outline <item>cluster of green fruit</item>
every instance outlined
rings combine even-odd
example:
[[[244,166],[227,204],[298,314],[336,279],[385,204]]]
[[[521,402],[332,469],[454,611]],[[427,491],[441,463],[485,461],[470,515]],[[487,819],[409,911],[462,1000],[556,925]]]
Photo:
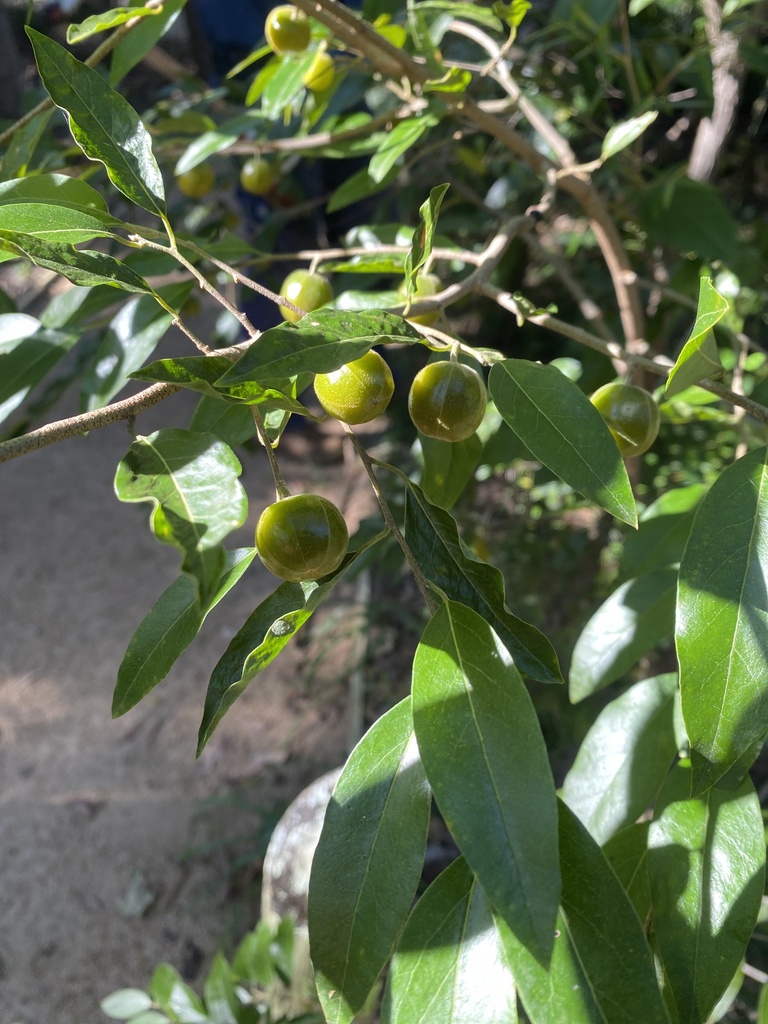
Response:
[[[271,10],[265,21],[265,37],[268,45],[276,56],[292,56],[305,52],[311,43],[311,25],[305,14],[293,5],[281,5]],[[275,164],[256,154],[245,162],[240,171],[240,183],[245,192],[255,195],[262,196],[270,194],[278,179],[278,172]],[[333,57],[326,52],[325,43],[320,43],[311,64],[302,77],[302,83],[309,92],[318,96],[328,92],[334,84],[336,77],[336,69]],[[202,163],[176,176],[177,186],[182,193],[191,198],[203,198],[211,191],[215,183],[215,174],[210,164]]]
[[[303,494],[276,501],[263,512],[256,527],[256,547],[265,566],[278,577],[295,582],[315,580],[336,571],[347,553],[348,531],[340,510],[328,500],[316,494]],[[408,400],[409,413],[416,428],[426,436],[449,442],[463,441],[474,433],[485,415],[487,400],[485,384],[477,371],[452,359],[428,363],[413,379]],[[315,375],[315,392],[323,410],[348,425],[368,422],[385,412],[394,392],[394,381],[388,365],[380,354],[372,349],[363,356],[329,373]],[[638,455],[650,448],[659,430],[659,412],[653,397],[640,387],[614,382],[601,387],[592,397],[592,402],[604,418],[623,456]]]

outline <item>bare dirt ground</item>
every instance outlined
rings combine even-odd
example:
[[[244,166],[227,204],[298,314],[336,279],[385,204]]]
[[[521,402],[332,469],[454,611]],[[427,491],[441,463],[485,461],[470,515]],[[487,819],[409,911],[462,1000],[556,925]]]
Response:
[[[258,563],[210,616],[200,636],[157,690],[121,719],[111,720],[111,692],[125,647],[142,617],[178,572],[178,554],[154,541],[147,523],[149,505],[121,505],[112,494],[113,471],[132,440],[122,424],[27,455],[0,468],[0,1024],[95,1024],[104,1020],[98,1001],[118,987],[146,985],[156,963],[171,961],[195,985],[218,947],[255,922],[257,903],[233,871],[233,849],[258,874],[265,824],[311,779],[343,760],[347,741],[345,684],[331,660],[308,682],[302,668],[306,653],[293,644],[256,681],[225,718],[201,758],[195,762],[196,735],[209,675],[232,635],[276,582]],[[345,464],[324,465],[310,457],[280,461],[289,484],[332,496],[346,512],[350,527],[370,510],[370,488]],[[274,496],[265,457],[257,451],[245,454],[243,481],[252,503],[248,524],[230,538],[229,546],[250,545],[256,517]],[[170,420],[170,403],[191,400],[181,394],[138,420],[137,431],[145,433]]]

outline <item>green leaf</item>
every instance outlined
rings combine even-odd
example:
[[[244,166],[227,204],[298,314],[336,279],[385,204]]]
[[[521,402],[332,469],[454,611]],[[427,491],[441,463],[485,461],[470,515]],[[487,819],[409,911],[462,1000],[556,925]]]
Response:
[[[235,992],[233,973],[227,959],[219,952],[214,959],[213,963],[204,983],[204,997],[207,1010],[217,1024],[237,1024],[237,1011],[240,1005]]]
[[[125,291],[152,294],[152,290],[145,280],[114,257],[100,252],[76,249],[70,244],[49,242],[29,234],[7,230],[0,230],[0,252],[7,252],[16,257],[25,258],[37,265],[56,272],[74,284],[84,286],[105,285]]]
[[[338,571],[324,582],[283,583],[264,601],[258,606],[232,640],[213,671],[206,694],[203,718],[199,729],[197,755],[201,753],[223,716],[259,672],[272,662],[318,607],[332,592],[336,584],[364,551],[384,535],[380,535],[347,557]]]
[[[483,443],[476,433],[465,440],[453,443],[430,438],[423,435],[419,436],[424,462],[422,487],[428,499],[434,504],[447,510],[452,507],[464,491],[466,486],[471,479],[483,453]]]
[[[24,233],[51,242],[78,244],[90,241],[96,237],[115,238],[112,228],[120,223],[110,216],[95,210],[82,210],[64,206],[55,206],[36,202],[28,203],[16,202],[0,204],[0,230]],[[13,253],[0,254],[0,260],[15,258]]]
[[[625,539],[622,554],[622,568],[625,575],[636,576],[651,570],[679,563],[689,535],[696,509],[708,489],[706,484],[692,484],[665,492],[643,511],[637,531],[629,534]]]
[[[421,138],[423,134],[438,123],[438,118],[433,115],[424,115],[419,117],[407,118],[396,123],[391,131],[387,132],[378,149],[369,162],[368,173],[371,179],[376,183],[380,183],[394,166],[402,155]],[[447,189],[447,185],[442,188]]]
[[[275,974],[270,949],[274,937],[273,930],[265,920],[261,920],[255,929],[244,938],[238,947],[233,960],[233,969],[240,978],[247,982],[264,986],[268,985],[274,980]]]
[[[579,748],[574,764],[565,778],[562,795],[564,800],[601,846],[617,832],[635,821],[649,805],[659,790],[677,753],[673,716],[677,682],[677,674],[669,673],[637,683],[601,711]]]
[[[37,385],[77,342],[80,336],[75,332],[63,332],[46,329],[34,318],[26,314],[0,314],[0,422],[7,418],[25,399],[33,387]]]
[[[44,134],[55,111],[51,108],[43,111],[34,117],[25,125],[15,132],[12,137],[5,153],[0,160],[0,173],[3,177],[12,179],[28,173],[33,155],[40,140]]]
[[[211,1024],[205,1012],[205,1008],[200,998],[183,980],[174,967],[166,963],[161,963],[154,971],[149,987],[149,993],[155,1003],[175,1021],[183,1021],[187,1024]]]
[[[107,85],[100,74],[79,61],[55,41],[27,27],[42,81],[55,104],[64,110],[74,139],[88,158],[103,163],[112,182],[127,198],[149,212],[161,218],[165,216],[165,196],[162,176],[152,152],[150,135],[135,111],[125,99]]]
[[[261,119],[261,115],[246,112],[224,122],[216,128],[198,135],[189,145],[177,162],[174,168],[174,174],[179,175],[192,169],[215,154],[227,150],[245,134],[253,129]]]
[[[450,601],[442,605],[425,629],[414,658],[412,688],[414,725],[424,766],[437,803],[453,837],[499,914],[536,959],[543,960],[551,955],[560,889],[555,791],[545,745],[531,698],[505,647],[482,616],[463,605]]]
[[[382,180],[377,183],[370,175],[366,167],[356,172],[340,185],[336,189],[327,203],[326,212],[331,213],[341,210],[352,204],[377,193],[387,187],[399,174],[398,168],[392,167]]]
[[[150,518],[150,527],[159,541],[176,546],[184,555],[182,570],[193,577],[199,588],[199,600],[203,607],[211,600],[222,570],[224,555],[219,543],[225,536],[245,521],[248,505],[244,489],[238,479],[242,467],[232,451],[214,436],[169,428],[136,439],[119,465],[115,479],[115,489],[119,500],[130,502],[150,502],[154,505]]]
[[[547,638],[533,626],[511,613],[505,602],[504,578],[498,569],[473,555],[460,538],[456,522],[449,513],[430,503],[419,487],[407,480],[405,515],[405,529],[407,541],[427,579],[436,585],[447,597],[475,610],[489,623],[514,659],[517,669],[525,675],[540,682],[551,683],[562,682],[557,656]]]
[[[134,17],[155,16],[160,12],[160,8],[138,7],[118,7],[105,12],[87,17],[83,22],[68,25],[66,35],[67,43],[72,45],[82,41],[92,35],[118,27]]]
[[[658,111],[648,111],[643,114],[627,120],[615,123],[608,131],[603,141],[601,152],[601,160],[605,161],[628,146],[643,134],[648,127],[658,118]]]
[[[261,108],[263,116],[269,121],[278,121],[296,97],[304,91],[302,80],[314,60],[314,52],[305,52],[296,56],[283,56],[275,72],[270,77],[263,90]]]
[[[432,250],[439,212],[445,194],[449,188],[449,184],[445,183],[431,189],[428,199],[419,207],[419,224],[414,233],[410,250],[405,260],[405,277],[406,293],[410,297],[415,293],[416,279],[419,269],[429,260]]]
[[[49,208],[65,206],[83,210],[89,210],[94,213],[100,212],[107,213],[107,205],[101,193],[81,179],[62,174],[51,173],[49,174],[37,174],[27,177],[0,182],[0,204],[13,203],[38,203],[47,204]]]
[[[701,276],[696,320],[690,335],[669,374],[665,390],[665,398],[669,399],[706,378],[719,375],[724,372],[716,342],[712,330],[730,308],[728,301],[715,289],[711,278]]]
[[[422,338],[412,326],[401,317],[378,310],[351,312],[324,308],[308,314],[295,326],[284,324],[264,331],[217,383],[225,388],[246,381],[264,382],[292,377],[301,372],[328,373],[363,355],[373,346],[387,341],[406,342],[423,342]]]
[[[669,567],[653,570],[623,584],[614,591],[587,623],[577,641],[573,652],[569,678],[569,693],[573,703],[580,701],[620,678],[630,670],[641,656],[673,633],[675,620],[675,603],[678,572],[676,568]]]
[[[644,821],[632,825],[615,834],[604,846],[603,851],[629,897],[641,921],[647,921],[651,908],[650,878],[648,872],[648,835],[650,827],[650,821]]]
[[[560,840],[563,892],[552,959],[548,967],[540,963],[499,920],[498,925],[508,953],[520,996],[529,1018],[539,1024],[669,1024],[669,1017],[656,980],[653,957],[642,926],[627,895],[597,844],[569,809],[560,802]]]
[[[675,1007],[680,1024],[697,1024],[704,1021],[732,979],[741,962],[760,909],[764,883],[765,843],[761,810],[752,782],[746,777],[736,791],[713,788],[697,799],[690,799],[691,769],[683,764],[675,770],[659,799],[649,835],[649,870],[652,896],[654,937],[663,965],[670,1003]]]
[[[410,700],[406,698],[377,721],[352,752],[334,789],[313,861],[308,902],[310,949],[319,995],[328,1024],[349,1024],[365,1003],[398,938],[408,916],[422,870],[430,812],[430,796],[413,731]]]
[[[99,1006],[106,1015],[115,1019],[126,1020],[143,1011],[150,1009],[153,1002],[147,992],[133,988],[127,988],[115,992],[101,1001]]]
[[[691,745],[695,792],[699,793],[720,778],[752,744],[768,731],[768,610],[765,593],[765,566],[768,562],[768,448],[755,449],[722,472],[699,506],[680,567],[676,640],[680,671],[683,715]]]
[[[131,373],[149,357],[168,330],[173,320],[173,314],[166,311],[150,296],[137,296],[126,303],[111,321],[96,352],[91,370],[82,380],[83,406],[89,410],[103,407],[124,388]]]
[[[219,397],[215,398],[203,395],[200,400],[190,420],[190,429],[199,432],[213,433],[233,449],[253,437],[255,433],[255,425],[251,409],[242,404],[234,405],[223,400]]]
[[[637,526],[636,507],[623,459],[603,419],[587,397],[556,367],[533,363],[526,360],[509,359],[492,366],[489,377],[489,389],[499,412],[506,422],[539,461],[570,486],[630,526]]]
[[[219,380],[227,375],[233,364],[227,357],[211,356],[190,357],[161,359],[131,374],[132,379],[163,382],[190,389],[221,401],[233,401],[255,404],[270,402],[274,407],[306,415],[307,411],[303,405],[275,387],[265,387],[251,380],[229,386],[219,386]],[[291,381],[273,381],[273,383],[283,383],[287,391],[291,389]]]
[[[84,327],[88,322],[108,308],[123,301],[123,297],[113,289],[106,286],[84,287],[73,286],[53,297],[41,314],[41,323],[47,328],[60,329],[72,327]]]
[[[516,994],[514,980],[507,964],[487,897],[463,858],[458,858],[438,876],[420,899],[410,916],[394,954],[388,978],[383,1019],[389,1024],[477,1024],[482,1021],[497,1024],[517,1024]]]
[[[223,568],[206,606],[201,608],[195,583],[186,575],[179,576],[164,592],[143,620],[131,639],[118,672],[117,683],[113,697],[112,716],[119,717],[137,704],[166,676],[181,653],[195,638],[208,614],[238,581],[256,555],[255,547],[226,551]]]
[[[186,0],[163,0],[162,10],[156,11],[152,18],[146,18],[128,34],[119,41],[112,54],[109,80],[112,87],[116,87],[126,74],[146,56],[164,34],[173,24],[185,5]]]

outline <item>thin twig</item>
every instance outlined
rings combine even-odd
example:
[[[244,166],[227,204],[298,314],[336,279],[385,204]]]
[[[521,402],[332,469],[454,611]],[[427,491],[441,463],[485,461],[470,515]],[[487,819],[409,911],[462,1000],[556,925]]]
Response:
[[[673,365],[672,361],[662,356],[651,358],[632,354],[616,342],[608,342],[582,329],[545,313],[526,317],[526,321],[547,328],[560,335],[566,337],[603,354],[612,360],[622,360],[633,364],[658,376],[666,376]],[[706,379],[697,382],[697,386],[709,391],[720,398],[744,409],[762,423],[768,423],[768,408],[713,381]],[[487,283],[480,289],[501,306],[517,315],[521,312],[512,294]]]
[[[350,439],[360,459],[369,478],[387,527],[399,544],[430,613],[434,613],[435,605],[430,592],[429,584],[416,559],[395,521],[388,503],[384,495],[374,469],[373,463],[364,446],[349,425],[342,423],[343,428]]]
[[[276,496],[278,500],[289,497],[291,493],[283,477],[278,465],[274,448],[267,433],[263,418],[257,406],[253,405],[251,409],[254,422],[260,442],[266,451],[275,486]]]

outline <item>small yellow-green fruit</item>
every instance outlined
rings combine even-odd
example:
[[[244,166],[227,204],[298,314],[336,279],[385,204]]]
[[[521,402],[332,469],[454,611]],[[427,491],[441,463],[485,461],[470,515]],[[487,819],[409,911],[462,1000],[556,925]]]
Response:
[[[432,273],[426,273],[416,276],[415,291],[411,302],[416,302],[420,299],[434,296],[442,290],[443,286],[439,277]],[[433,312],[415,316],[408,315],[407,319],[411,322],[427,326],[436,322],[440,315],[440,311],[436,310]],[[398,295],[403,300],[407,300],[407,289],[404,281],[398,289]]]
[[[318,50],[310,66],[302,78],[303,85],[313,93],[323,93],[332,87],[335,77],[335,66],[333,57],[323,50]]]
[[[610,430],[622,454],[627,457],[639,455],[648,450],[658,435],[660,420],[659,409],[652,395],[643,388],[618,382],[611,382],[598,389],[591,397],[591,401],[600,413]]]
[[[334,572],[342,562],[348,548],[348,530],[342,514],[332,502],[316,494],[301,494],[282,499],[267,507],[259,518],[255,533],[255,543],[260,558],[268,570],[280,578],[294,582],[315,580]]]
[[[276,181],[276,176],[272,163],[256,156],[247,160],[240,171],[240,182],[243,189],[247,192],[254,195],[265,195],[271,191]]]
[[[343,422],[350,424],[361,424],[373,420],[385,411],[394,393],[394,381],[390,368],[379,353],[371,350],[363,356],[327,374],[317,374],[314,383],[315,391],[322,407],[330,415]]]
[[[176,182],[179,189],[183,194],[191,198],[201,198],[207,195],[213,188],[215,181],[215,175],[211,166],[206,163],[202,163],[176,177]]]
[[[329,280],[323,275],[300,268],[288,274],[283,282],[279,294],[307,313],[311,312],[332,301],[334,297],[333,290]],[[285,320],[295,323],[302,317],[291,309],[281,306],[280,310]]]
[[[268,46],[278,55],[300,53],[306,50],[309,44],[311,35],[310,24],[305,14],[293,5],[281,5],[271,10],[265,21],[265,35]]]
[[[445,360],[427,364],[415,377],[410,390],[408,402],[409,414],[418,431],[425,435],[436,439],[454,442],[465,440],[473,434],[484,418],[487,405],[487,394],[484,382],[480,375],[470,367],[455,361]]]

